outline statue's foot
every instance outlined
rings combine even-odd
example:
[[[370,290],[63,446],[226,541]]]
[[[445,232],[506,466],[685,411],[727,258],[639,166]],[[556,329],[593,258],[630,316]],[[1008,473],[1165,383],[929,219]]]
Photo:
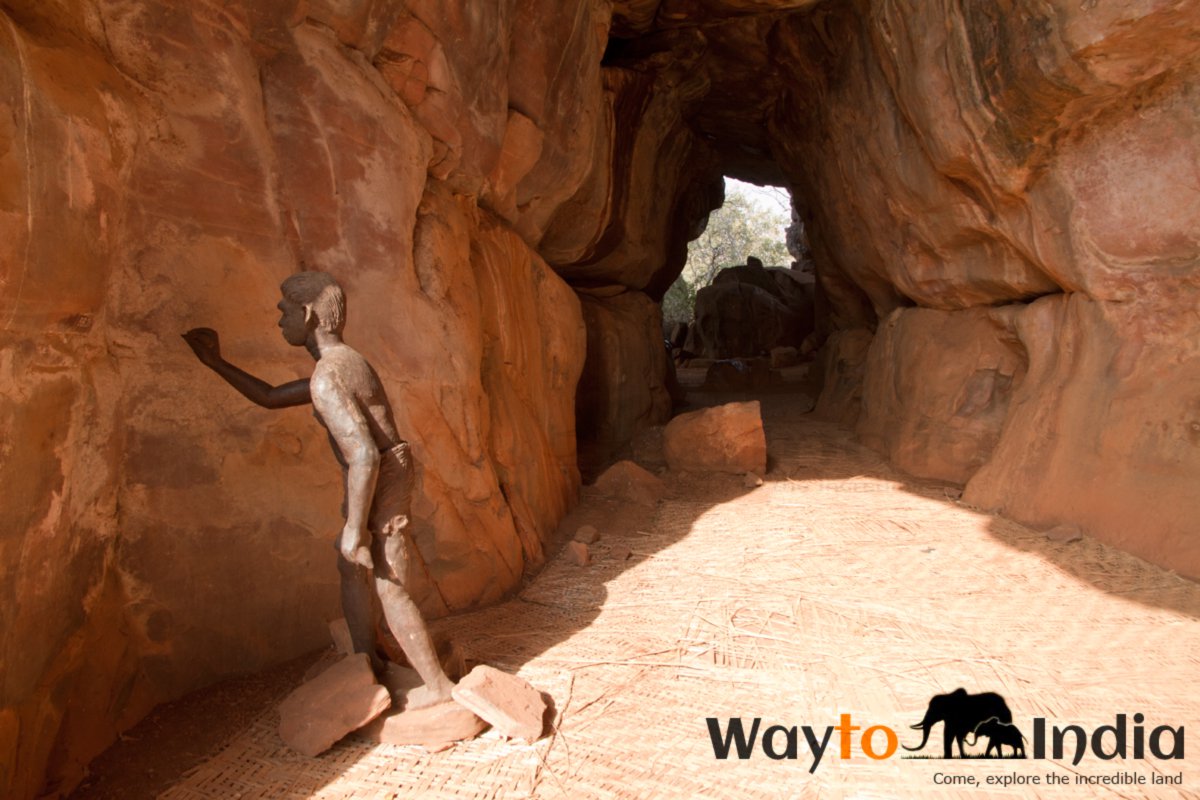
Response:
[[[450,688],[436,688],[426,685],[422,685],[409,690],[405,695],[403,707],[405,711],[437,705],[452,700]]]
[[[392,695],[395,706],[404,710],[427,707],[449,701],[454,684],[448,679],[444,679],[436,688],[424,683],[416,671],[390,662],[379,679]]]

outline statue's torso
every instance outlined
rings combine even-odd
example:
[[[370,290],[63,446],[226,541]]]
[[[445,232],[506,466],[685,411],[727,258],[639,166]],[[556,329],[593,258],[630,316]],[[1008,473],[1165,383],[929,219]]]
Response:
[[[343,344],[321,355],[313,374],[314,380],[323,373],[333,377],[346,391],[349,401],[353,402],[366,421],[373,439],[379,451],[386,451],[401,441],[395,426],[391,408],[380,379],[362,355],[348,346]],[[344,468],[345,464],[341,451],[331,434],[330,441],[335,455]],[[314,405],[314,416],[328,431],[328,425]]]

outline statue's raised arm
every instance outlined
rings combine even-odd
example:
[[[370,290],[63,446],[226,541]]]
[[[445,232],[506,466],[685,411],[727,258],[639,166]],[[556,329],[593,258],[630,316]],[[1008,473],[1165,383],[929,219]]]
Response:
[[[219,335],[211,328],[202,327],[189,330],[181,336],[191,348],[200,362],[214,371],[244,396],[259,406],[274,409],[303,405],[311,402],[309,379],[302,379],[274,386],[226,361],[220,354]]]

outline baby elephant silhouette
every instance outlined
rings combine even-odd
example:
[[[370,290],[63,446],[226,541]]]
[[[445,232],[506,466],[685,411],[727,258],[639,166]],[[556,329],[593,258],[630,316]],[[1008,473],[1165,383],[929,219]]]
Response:
[[[997,717],[991,717],[977,724],[972,733],[974,739],[967,744],[974,746],[980,736],[988,736],[988,745],[984,755],[990,757],[994,748],[996,752],[996,757],[1003,757],[1002,746],[1007,744],[1013,748],[1012,758],[1025,758],[1024,737],[1016,726],[1010,723],[1003,722]]]

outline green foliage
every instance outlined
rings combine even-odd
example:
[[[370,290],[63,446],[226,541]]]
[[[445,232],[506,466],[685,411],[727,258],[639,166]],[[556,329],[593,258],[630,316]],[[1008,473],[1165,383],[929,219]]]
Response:
[[[662,303],[663,320],[669,324],[684,322],[690,322],[693,316],[696,294],[696,289],[682,274],[671,286],[664,296]]]

